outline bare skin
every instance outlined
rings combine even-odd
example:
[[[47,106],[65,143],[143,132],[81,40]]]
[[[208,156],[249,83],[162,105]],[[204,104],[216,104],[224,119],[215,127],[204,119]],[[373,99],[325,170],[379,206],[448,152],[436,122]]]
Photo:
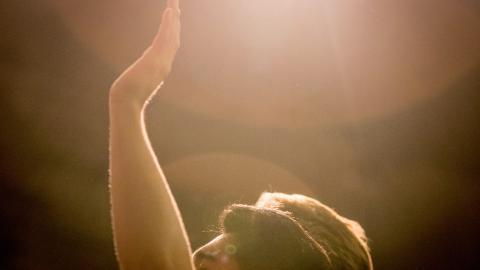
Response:
[[[240,270],[238,264],[228,251],[231,235],[221,235],[195,252],[193,258],[188,237],[185,231],[183,222],[175,200],[149,141],[144,120],[144,112],[148,102],[163,83],[170,72],[177,51],[180,45],[180,17],[179,0],[168,0],[157,35],[141,57],[125,70],[113,84],[110,90],[110,182],[112,219],[116,252],[121,269],[206,270]]]
[[[238,263],[235,259],[233,255],[236,251],[236,247],[232,243],[233,241],[231,240],[232,236],[228,234],[223,234],[214,239],[205,245],[199,248],[194,254],[194,262],[197,270],[208,270],[212,269],[219,270],[240,270]]]

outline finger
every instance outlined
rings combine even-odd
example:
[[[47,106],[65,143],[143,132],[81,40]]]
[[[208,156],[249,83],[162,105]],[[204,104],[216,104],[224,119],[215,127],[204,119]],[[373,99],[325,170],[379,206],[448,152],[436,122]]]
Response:
[[[165,11],[160,28],[154,40],[152,45],[155,47],[169,46],[178,47],[180,39],[180,21],[178,17],[179,16],[175,16],[174,12],[171,8],[167,8]]]
[[[168,9],[171,9],[171,15],[170,13],[168,18],[169,22],[169,26],[167,32],[168,30],[169,35],[179,35],[180,29],[180,19],[179,14],[180,13],[176,12],[170,8]]]
[[[165,38],[166,36],[166,38],[165,42],[168,43],[169,46],[178,47],[180,42],[180,22],[177,20],[173,20],[170,27],[168,29]]]
[[[173,8],[175,10],[179,10],[179,0],[168,0],[167,5],[169,8]]]
[[[164,35],[168,30],[170,28],[171,22],[172,21],[171,18],[172,9],[170,8],[166,8],[162,16],[162,19],[160,24],[159,29],[157,33],[157,37]]]
[[[178,48],[180,44],[180,39],[181,25],[179,20],[175,20],[177,21],[174,21],[172,26],[171,28],[170,37],[175,46]]]

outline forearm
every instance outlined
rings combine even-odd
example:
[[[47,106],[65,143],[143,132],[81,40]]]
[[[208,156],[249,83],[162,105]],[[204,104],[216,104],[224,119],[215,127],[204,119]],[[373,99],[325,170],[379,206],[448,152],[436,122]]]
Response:
[[[150,144],[143,119],[143,109],[139,104],[124,102],[111,98],[110,109],[110,177],[112,212],[116,248],[121,266],[127,269],[147,268],[152,269],[192,269],[189,243],[176,204]]]

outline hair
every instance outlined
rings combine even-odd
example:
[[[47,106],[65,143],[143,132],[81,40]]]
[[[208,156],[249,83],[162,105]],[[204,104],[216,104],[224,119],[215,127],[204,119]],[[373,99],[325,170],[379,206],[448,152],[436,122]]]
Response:
[[[219,222],[221,233],[228,233],[233,236],[235,248],[229,253],[235,253],[234,255],[243,270],[281,270],[300,269],[305,270],[336,269],[348,269],[369,270],[373,269],[371,258],[365,234],[361,226],[356,222],[341,216],[331,208],[310,197],[296,194],[271,193],[265,192],[260,197],[255,205],[232,204],[226,208],[220,216]]]

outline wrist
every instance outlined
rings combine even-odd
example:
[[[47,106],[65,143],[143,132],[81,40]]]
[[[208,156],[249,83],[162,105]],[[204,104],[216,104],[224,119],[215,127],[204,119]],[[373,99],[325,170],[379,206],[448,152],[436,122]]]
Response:
[[[118,80],[114,82],[110,90],[109,94],[110,104],[113,105],[127,106],[131,107],[133,106],[143,108],[147,105],[149,100],[153,97],[158,90],[163,84],[163,79],[160,84],[148,83],[144,83],[151,81],[151,78],[141,78],[141,80],[134,80],[122,78],[123,74]]]
[[[110,90],[109,99],[109,103],[110,111],[114,112],[119,111],[117,112],[137,113],[141,113],[143,110],[144,106],[144,102],[142,102],[138,100],[118,92],[113,88]]]

